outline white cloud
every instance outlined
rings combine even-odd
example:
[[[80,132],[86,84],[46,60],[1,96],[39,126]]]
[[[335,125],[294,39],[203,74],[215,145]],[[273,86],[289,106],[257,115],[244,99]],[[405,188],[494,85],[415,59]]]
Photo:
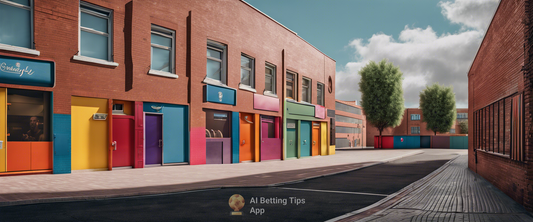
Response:
[[[406,107],[418,107],[419,101],[419,92],[424,89],[427,84],[438,83],[448,86],[453,86],[456,97],[457,107],[467,107],[468,90],[467,85],[467,72],[481,42],[484,34],[484,29],[488,24],[497,5],[498,1],[492,0],[457,0],[453,2],[440,2],[439,6],[443,9],[443,13],[452,23],[459,23],[464,27],[459,33],[438,35],[429,25],[426,29],[405,26],[397,41],[392,36],[381,33],[375,34],[368,40],[356,39],[350,42],[348,46],[355,50],[356,61],[347,63],[344,69],[336,73],[336,98],[343,100],[357,100],[361,98],[358,86],[360,78],[358,71],[371,60],[376,62],[386,59],[400,68],[404,75],[403,87]],[[487,13],[481,12],[479,8],[490,11]],[[469,14],[473,14],[475,18],[469,19]]]

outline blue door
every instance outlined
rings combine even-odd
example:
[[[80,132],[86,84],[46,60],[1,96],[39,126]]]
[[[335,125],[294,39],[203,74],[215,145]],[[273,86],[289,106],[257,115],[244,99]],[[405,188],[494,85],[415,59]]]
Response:
[[[186,106],[167,105],[162,108],[162,112],[164,113],[163,136],[164,149],[163,150],[163,164],[173,163],[188,162],[188,149],[187,151],[188,143],[187,139],[188,137],[188,117],[187,113],[188,111]]]
[[[301,121],[301,128],[300,133],[301,141],[300,139],[301,145],[301,157],[311,156],[311,142],[312,144],[311,137],[311,122],[309,121]]]

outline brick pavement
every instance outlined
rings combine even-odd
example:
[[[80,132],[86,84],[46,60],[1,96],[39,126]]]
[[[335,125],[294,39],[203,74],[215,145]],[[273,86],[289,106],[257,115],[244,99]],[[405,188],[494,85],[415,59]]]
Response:
[[[97,199],[113,197],[175,192],[201,189],[239,186],[240,187],[263,186],[310,178],[352,170],[381,163],[424,152],[423,150],[348,150],[346,151],[337,151],[336,155],[311,157],[295,160],[216,165],[192,165],[152,167],[139,169],[124,169],[109,171],[82,171],[69,174],[47,174],[0,177],[0,202],[0,206],[22,204],[71,200]]]

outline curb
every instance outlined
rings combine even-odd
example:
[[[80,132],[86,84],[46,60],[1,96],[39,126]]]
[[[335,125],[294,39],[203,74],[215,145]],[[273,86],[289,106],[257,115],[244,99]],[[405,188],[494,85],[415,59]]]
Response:
[[[352,218],[360,214],[380,206],[393,199],[402,193],[405,196],[426,184],[434,177],[436,176],[446,169],[452,162],[456,160],[460,156],[457,156],[450,160],[440,167],[434,171],[422,178],[412,183],[398,191],[371,205],[361,209],[339,216],[326,221],[327,222],[331,222],[343,220],[354,221],[349,219],[356,219]],[[363,218],[357,219],[364,221],[364,219],[380,213],[395,206],[400,202],[401,198],[386,207],[370,215]]]
[[[316,176],[274,184],[260,185],[250,185],[246,186],[230,185],[203,187],[199,189],[187,189],[179,191],[153,191],[141,192],[133,194],[103,195],[75,197],[66,197],[50,198],[27,200],[14,201],[0,202],[0,207],[20,205],[25,205],[45,203],[73,202],[84,201],[127,198],[134,198],[142,196],[151,196],[176,194],[207,191],[212,190],[236,188],[270,188],[285,185],[299,183],[309,180],[330,176],[351,172],[386,163],[403,158],[420,154],[425,152],[422,149],[409,153],[379,161],[375,163],[357,168]]]

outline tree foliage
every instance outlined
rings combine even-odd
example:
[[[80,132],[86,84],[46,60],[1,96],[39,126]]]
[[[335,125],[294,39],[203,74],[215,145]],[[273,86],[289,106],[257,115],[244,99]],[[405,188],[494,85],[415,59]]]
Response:
[[[452,87],[446,87],[435,83],[435,84],[426,87],[420,94],[420,107],[422,111],[423,121],[427,123],[427,130],[431,130],[436,134],[437,132],[444,133],[450,131],[450,130],[454,123],[456,118],[456,114],[455,95],[453,91]]]
[[[460,121],[459,124],[460,134],[468,134],[468,121],[466,120],[462,121]]]
[[[366,116],[366,120],[376,127],[377,127],[381,135],[384,128],[398,126],[401,122],[404,110],[404,102],[402,85],[403,75],[399,68],[388,62],[385,59],[378,63],[371,61],[364,67],[360,70],[361,80],[359,83],[359,89],[362,95],[362,100],[361,105]]]

